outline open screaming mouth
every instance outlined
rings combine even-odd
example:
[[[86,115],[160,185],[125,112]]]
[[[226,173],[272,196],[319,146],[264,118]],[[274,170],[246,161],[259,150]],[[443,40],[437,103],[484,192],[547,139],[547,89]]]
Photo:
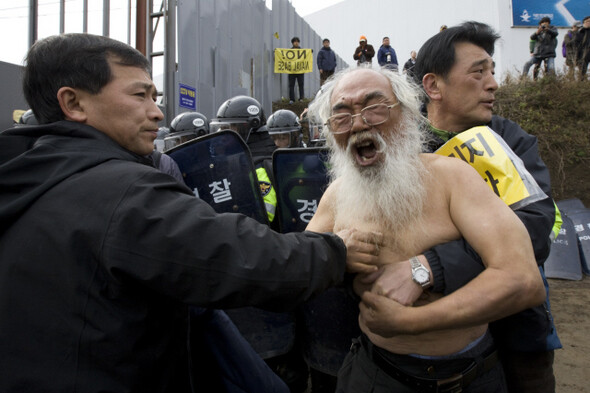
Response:
[[[373,165],[377,160],[379,156],[380,148],[379,149],[380,144],[372,137],[365,137],[360,140],[350,144],[350,152],[359,166],[366,166]]]

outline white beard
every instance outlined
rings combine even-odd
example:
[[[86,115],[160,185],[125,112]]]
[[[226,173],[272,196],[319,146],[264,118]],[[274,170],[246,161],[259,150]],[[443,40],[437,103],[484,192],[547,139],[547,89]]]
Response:
[[[335,222],[348,226],[361,222],[375,225],[394,232],[402,231],[411,223],[419,224],[422,213],[425,196],[424,179],[426,170],[419,156],[422,149],[421,132],[416,128],[406,127],[402,124],[397,130],[389,132],[387,140],[382,137],[376,129],[368,130],[379,152],[383,152],[384,158],[371,166],[363,167],[357,164],[351,148],[360,138],[366,138],[368,133],[351,134],[346,151],[335,144],[331,158],[333,178],[338,178],[339,183],[335,204]]]

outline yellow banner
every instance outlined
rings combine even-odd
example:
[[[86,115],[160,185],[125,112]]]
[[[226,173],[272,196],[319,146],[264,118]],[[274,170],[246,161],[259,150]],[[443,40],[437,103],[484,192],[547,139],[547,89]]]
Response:
[[[274,52],[274,72],[277,73],[298,74],[305,73],[309,73],[313,71],[313,55],[311,49],[293,49],[277,48]]]
[[[488,185],[506,204],[510,206],[529,197],[530,193],[518,170],[494,133],[487,126],[480,126],[465,131],[455,136],[442,146],[434,153],[446,156],[460,158],[475,168]]]

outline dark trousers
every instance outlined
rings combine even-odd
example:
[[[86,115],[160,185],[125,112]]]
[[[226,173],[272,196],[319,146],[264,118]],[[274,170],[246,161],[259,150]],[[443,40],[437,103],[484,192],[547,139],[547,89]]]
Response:
[[[580,77],[581,81],[586,79],[587,70],[590,63],[590,49],[588,49],[586,53],[581,58],[578,63],[580,70]]]
[[[553,371],[554,351],[527,352],[499,350],[499,354],[500,360],[503,365],[509,393],[555,393],[555,387],[556,383]]]
[[[291,101],[295,101],[295,82],[297,81],[299,89],[299,98],[300,100],[304,98],[304,74],[288,74],[289,88],[289,97]]]
[[[365,392],[378,393],[415,393],[417,390],[392,377],[377,365],[373,360],[373,351],[378,350],[407,374],[423,378],[434,378],[441,379],[448,378],[462,371],[465,365],[482,356],[494,345],[491,335],[487,334],[482,341],[472,348],[460,354],[450,356],[444,359],[423,359],[411,356],[394,354],[377,348],[363,336],[358,343],[354,343],[338,374],[337,393],[361,393]],[[494,367],[488,371],[481,374],[467,386],[462,389],[462,393],[506,393],[507,389],[501,363],[496,363]]]
[[[322,86],[328,78],[334,74],[334,70],[329,71],[324,69],[322,73],[320,73],[320,86]]]

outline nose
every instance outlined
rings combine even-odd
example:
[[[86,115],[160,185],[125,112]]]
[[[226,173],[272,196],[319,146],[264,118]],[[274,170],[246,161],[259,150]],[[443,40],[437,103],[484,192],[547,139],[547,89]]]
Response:
[[[497,90],[499,86],[498,85],[497,81],[495,79],[494,74],[493,74],[490,72],[486,81],[486,90],[490,90],[493,92]]]
[[[352,122],[351,133],[363,131],[367,130],[369,127],[362,117],[361,113],[356,114],[351,117]]]
[[[164,115],[163,113],[157,105],[155,101],[150,101],[152,102],[148,113],[150,117],[151,118],[157,120],[155,121],[160,121],[164,119]]]

